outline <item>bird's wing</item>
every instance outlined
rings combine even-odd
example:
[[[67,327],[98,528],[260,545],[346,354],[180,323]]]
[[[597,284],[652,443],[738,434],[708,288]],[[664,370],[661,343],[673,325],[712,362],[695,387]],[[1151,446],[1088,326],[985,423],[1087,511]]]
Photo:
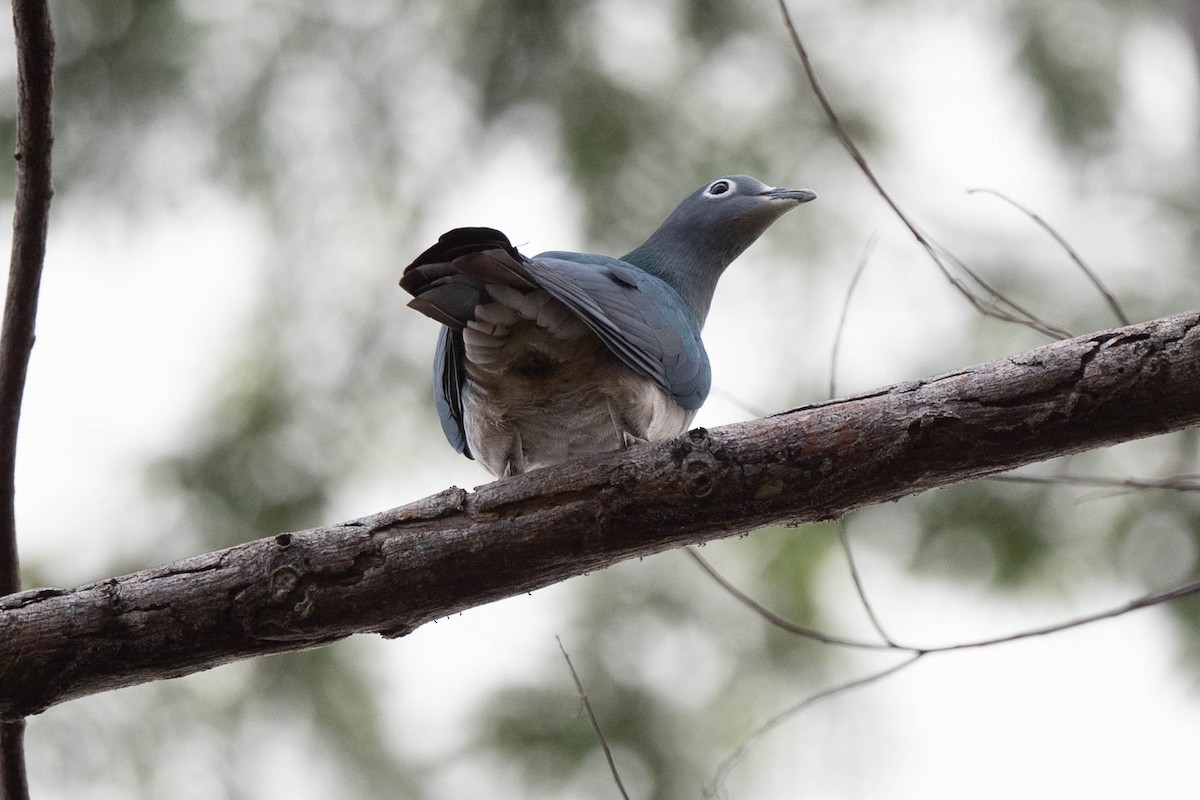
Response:
[[[445,436],[456,451],[473,459],[466,437],[461,390],[465,372],[465,356],[462,330],[443,325],[436,347],[434,359],[434,381],[433,386],[435,407]]]
[[[532,280],[579,316],[620,360],[635,371],[653,380],[673,397],[685,410],[696,410],[701,406],[709,391],[711,380],[710,367],[697,324],[676,291],[663,281],[630,264],[607,256],[549,251],[526,261],[526,272]]]
[[[409,305],[459,332],[474,316],[476,306],[489,300],[487,285],[503,285],[526,291],[540,287],[578,316],[624,364],[658,384],[687,411],[700,408],[712,383],[710,367],[696,322],[676,291],[660,279],[624,261],[607,256],[553,251],[529,259],[518,252],[501,232],[488,228],[462,228],[449,231],[405,269],[400,285],[415,296]],[[461,430],[461,365],[465,356],[461,336],[443,333],[439,346],[438,402],[459,415],[441,414],[451,444],[459,445],[448,427],[453,423]]]

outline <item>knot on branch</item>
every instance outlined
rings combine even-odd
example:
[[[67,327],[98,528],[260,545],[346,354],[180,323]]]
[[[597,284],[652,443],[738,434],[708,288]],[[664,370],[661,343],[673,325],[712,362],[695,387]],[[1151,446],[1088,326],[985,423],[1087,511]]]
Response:
[[[300,579],[300,574],[296,569],[290,566],[283,566],[274,570],[270,577],[269,584],[271,597],[278,602],[284,601],[298,586]]]
[[[296,619],[303,619],[311,615],[314,606],[312,598],[306,588],[301,588],[301,571],[292,565],[285,565],[275,568],[271,573],[269,581],[269,590],[271,598],[276,603],[283,604],[291,601],[294,595],[299,591],[300,596],[293,604],[292,613]]]
[[[936,448],[960,442],[966,438],[962,421],[955,415],[945,412],[931,413],[927,412],[910,421],[906,429],[910,445],[914,448]]]
[[[679,459],[679,466],[682,473],[682,487],[692,497],[701,498],[711,494],[715,484],[715,476],[719,465],[711,449],[711,441],[708,431],[703,428],[697,428],[687,433],[686,444],[676,455],[683,457]]]

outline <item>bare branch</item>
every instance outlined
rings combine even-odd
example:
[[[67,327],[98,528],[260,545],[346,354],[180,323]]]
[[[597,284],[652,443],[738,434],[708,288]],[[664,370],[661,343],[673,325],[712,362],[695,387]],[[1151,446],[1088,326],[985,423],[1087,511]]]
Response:
[[[1067,254],[1072,261],[1085,275],[1105,300],[1121,325],[1129,325],[1130,321],[1113,294],[1108,290],[1099,277],[1087,264],[1067,240],[1052,226],[1039,215],[1010,197],[998,191],[984,188],[967,190],[971,194],[980,193],[989,194],[998,198],[1020,211],[1052,237]]]
[[[878,240],[878,234],[873,234],[867,242],[855,271],[847,288],[837,326],[831,351],[830,362],[829,391],[828,395],[831,399],[836,397],[836,373],[838,356],[842,336],[852,297],[856,287],[863,273]]]
[[[1179,475],[1163,478],[1113,478],[1098,476],[1079,476],[1067,475],[1049,476],[1017,474],[991,476],[988,480],[1004,482],[1038,484],[1070,485],[1103,488],[1124,489],[1132,491],[1149,490],[1161,490],[1185,492],[1200,491],[1200,475]]]
[[[744,593],[731,583],[705,559],[692,548],[686,548],[684,552],[715,582],[727,593],[769,623],[789,633],[821,643],[851,648],[871,650],[890,650],[897,648],[891,643],[869,642],[845,638],[824,633],[816,629],[797,624],[775,613]]]
[[[8,285],[0,331],[0,595],[14,592],[21,587],[15,516],[15,471],[18,425],[33,340],[52,191],[51,170],[54,40],[47,0],[14,0],[12,6],[17,55],[17,139],[15,149],[17,174],[13,236]],[[28,795],[23,743],[24,721],[16,719],[0,723],[0,794],[9,800],[24,800]]]
[[[932,245],[939,258],[937,263],[951,281],[959,290],[968,294],[973,305],[984,314],[999,320],[1025,326],[1042,333],[1052,338],[1068,337],[1072,334],[1065,329],[1040,320],[1030,311],[1016,301],[1000,292],[947,248],[933,240]],[[950,277],[948,263],[962,272],[975,284],[986,293],[987,298],[980,298],[963,282]],[[1002,306],[1007,306],[1011,311],[1005,311]]]
[[[823,89],[786,4],[786,0],[777,0],[783,19],[813,92],[830,122],[838,139],[872,186],[931,259],[949,283],[980,313],[1002,321],[1023,325],[1053,338],[1069,337],[1070,333],[1035,317],[989,285],[985,280],[920,229],[912,219],[901,209],[881,183],[844,126]],[[981,297],[950,271],[951,264],[961,270],[976,284],[988,292],[988,297]]]
[[[1200,420],[1200,312],[1189,313],[1055,343],[989,363],[779,415],[583,459],[495,482],[469,492],[455,489],[361,520],[259,540],[71,590],[35,589],[0,599],[0,718],[20,717],[74,697],[156,679],[184,675],[241,658],[316,647],[364,631],[400,636],[427,622],[636,557],[775,525],[834,519],[855,508],[1005,471],[1025,464],[1191,426]]]
[[[1062,622],[1030,629],[1007,635],[929,648],[917,648],[901,645],[901,649],[921,654],[944,653],[993,646],[1051,634],[1122,616],[1131,612],[1159,605],[1194,595],[1200,594],[1200,580],[1194,580],[1171,589],[1148,594],[1119,606]]]
[[[782,724],[790,720],[802,712],[822,701],[855,689],[878,682],[917,662],[924,654],[918,653],[885,669],[858,679],[832,687],[810,696],[773,716],[744,739],[737,749],[722,761],[714,777],[705,790],[705,797],[717,797],[732,770],[739,764],[752,747],[766,735]]]
[[[1167,590],[1149,594],[1117,607],[1068,620],[1007,635],[935,647],[920,647],[898,644],[889,638],[877,620],[867,599],[858,573],[854,565],[845,531],[839,522],[838,530],[849,562],[856,587],[874,626],[887,643],[883,644],[866,643],[834,637],[794,623],[772,612],[731,584],[700,556],[689,548],[688,553],[704,571],[728,593],[769,623],[795,635],[829,644],[862,649],[889,650],[908,653],[911,658],[882,671],[816,694],[777,714],[747,736],[733,753],[721,762],[715,776],[705,791],[705,797],[716,797],[730,774],[752,747],[768,733],[819,701],[880,680],[928,655],[989,647],[1047,635],[1091,624],[1200,593],[1200,579]]]
[[[852,580],[861,603],[872,625],[883,640],[889,645],[896,648],[895,641],[887,634],[874,611],[873,607],[867,596],[849,541],[846,518],[837,522],[837,533],[845,556]]]
[[[52,190],[50,164],[52,139],[51,108],[54,41],[45,0],[18,0],[12,5],[18,52],[18,117],[16,150],[17,178],[13,241],[7,291],[0,334],[0,493],[0,587],[0,594],[19,588],[19,562],[17,557],[14,506],[14,480],[18,425],[24,388],[33,341]]]
[[[577,689],[578,695],[585,713],[588,718],[594,733],[602,749],[615,784],[625,800],[629,800],[629,796],[621,780],[612,752],[600,727],[583,684],[560,638],[556,636],[556,640],[570,672]]]
[[[28,785],[24,755],[24,741],[25,719],[19,718],[0,723],[0,765],[4,769],[0,779],[0,796],[6,800],[28,800]]]
[[[704,559],[689,548],[688,553],[719,586],[734,598],[770,624],[792,634],[826,644],[856,649],[889,650],[917,655],[943,653],[982,648],[1046,635],[1122,616],[1131,612],[1170,602],[1200,593],[1200,578],[1166,590],[1151,593],[1118,606],[1068,620],[1004,635],[940,646],[920,646],[900,643],[893,640],[882,630],[870,609],[855,570],[855,582],[874,625],[886,643],[872,643],[832,636],[811,628],[799,625],[773,612],[747,595],[727,580]]]

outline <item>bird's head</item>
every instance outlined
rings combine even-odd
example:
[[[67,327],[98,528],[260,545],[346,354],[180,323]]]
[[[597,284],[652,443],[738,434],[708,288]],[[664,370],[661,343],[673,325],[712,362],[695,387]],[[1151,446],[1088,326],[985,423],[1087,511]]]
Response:
[[[761,235],[775,220],[798,205],[815,199],[816,195],[810,191],[773,187],[751,176],[733,175],[715,179],[686,198],[665,221],[663,227],[670,227],[676,234],[702,241],[709,247],[728,252],[728,261],[732,261]]]
[[[684,199],[644,244],[622,258],[662,278],[683,295],[701,322],[706,314],[717,280],[726,267],[748,247],[779,217],[801,204],[816,199],[811,191],[772,187],[751,176],[733,175],[714,179]]]

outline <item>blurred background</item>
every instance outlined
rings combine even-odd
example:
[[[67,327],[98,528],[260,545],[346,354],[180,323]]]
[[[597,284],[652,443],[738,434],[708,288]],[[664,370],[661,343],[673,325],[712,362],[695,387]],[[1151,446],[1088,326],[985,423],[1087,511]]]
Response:
[[[58,54],[54,206],[38,333],[21,431],[18,507],[25,586],[71,586],[271,534],[351,518],[489,478],[442,441],[429,393],[436,324],[405,308],[401,268],[449,227],[494,225],[529,253],[561,248],[622,254],[639,243],[681,198],[714,176],[737,172],[817,192],[819,200],[785,217],[725,275],[705,332],[716,390],[696,423],[712,427],[826,398],[840,306],[869,239],[879,238],[850,304],[836,370],[838,395],[917,378],[1041,345],[1042,334],[981,318],[947,283],[846,157],[811,95],[775,4],[766,0],[460,0],[456,2],[228,0],[54,0]],[[825,648],[770,629],[674,551],[430,624],[397,642],[365,636],[311,653],[260,659],[67,703],[29,720],[30,789],[37,798],[585,798],[617,796],[553,636],[569,649],[633,798],[698,798],[720,763],[757,725],[811,693],[885,667],[897,658]],[[1040,214],[1070,240],[1137,321],[1198,307],[1197,4],[1180,0],[1013,0],[967,4],[935,0],[794,1],[790,5],[832,102],[886,186],[917,223],[1018,303],[1076,334],[1117,325],[1112,312],[1054,241],[1009,205],[969,188],[1000,190]],[[1193,784],[1199,715],[1200,602],[1185,601],[1033,641],[929,658],[894,678],[814,707],[764,738],[722,786],[728,798],[1116,797],[1166,795]],[[1195,495],[981,481],[854,513],[845,522],[873,605],[892,637],[928,646],[1010,633],[1108,607],[1195,576],[1200,514]],[[709,545],[701,552],[745,591],[785,616],[835,633],[871,635],[832,526],[814,524]],[[1198,472],[1195,431],[1030,467],[1025,473],[1155,477]],[[1,124],[12,141],[15,70],[7,39]]]

